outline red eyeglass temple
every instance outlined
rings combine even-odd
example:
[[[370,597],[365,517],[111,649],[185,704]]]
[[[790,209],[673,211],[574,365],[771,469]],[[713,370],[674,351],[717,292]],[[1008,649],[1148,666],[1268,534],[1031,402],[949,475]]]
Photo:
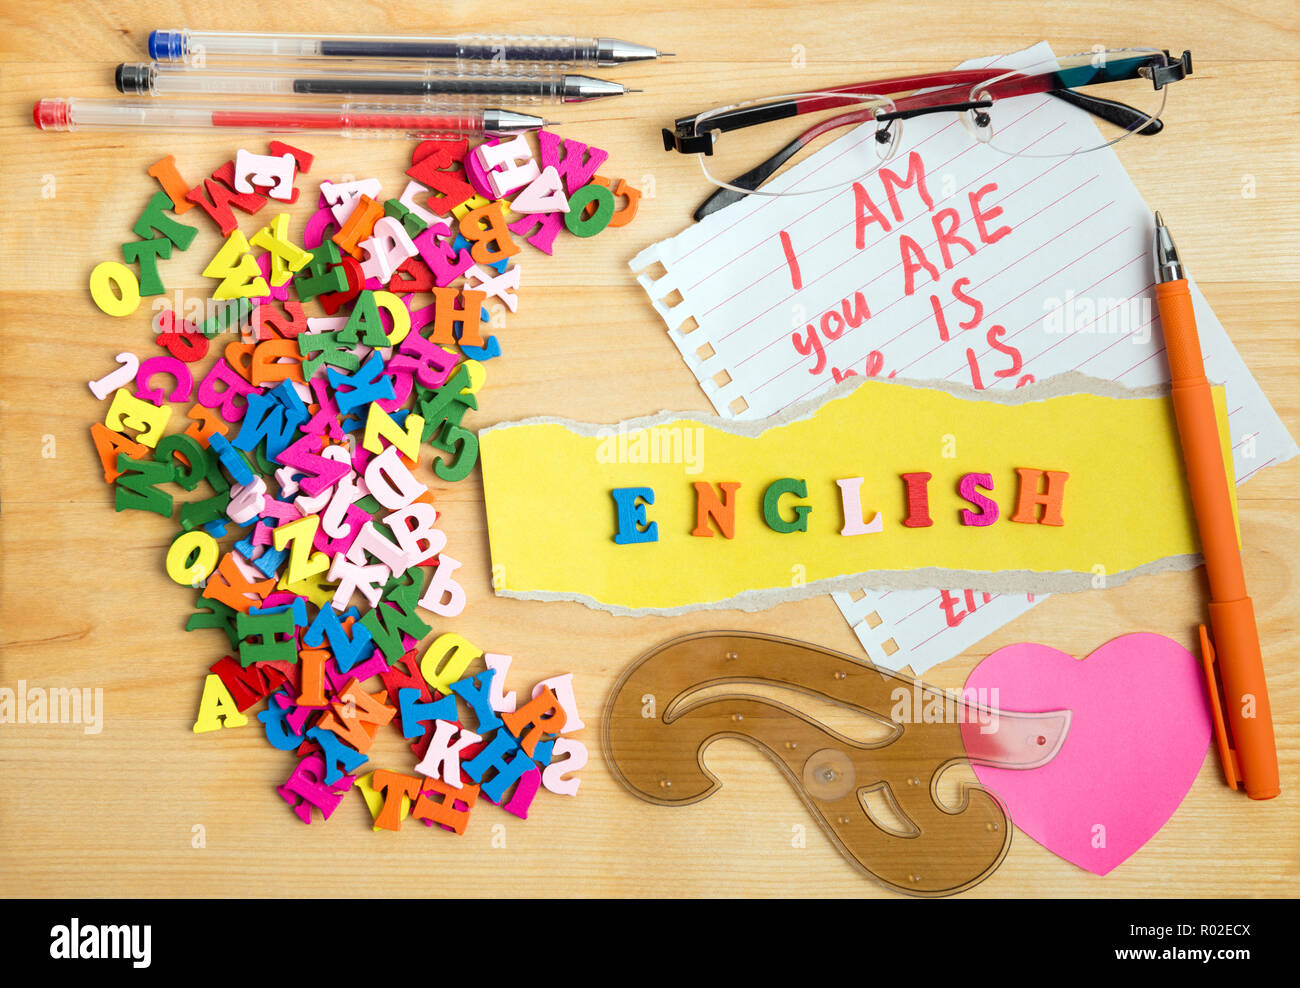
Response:
[[[831,88],[818,95],[793,100],[799,115],[849,104],[854,101],[828,98],[823,93],[889,96],[893,93],[924,89],[929,91],[894,100],[897,110],[909,110],[967,101],[972,86],[990,80],[989,70],[959,70],[950,72],[910,76]],[[1054,88],[1054,73],[1008,77],[999,79],[995,96],[1005,98],[1048,91]]]
[[[929,91],[893,100],[896,111],[908,111],[965,102],[971,98],[970,87],[990,78],[987,70],[958,70],[951,72],[912,76],[840,87],[824,91],[830,93],[885,95],[921,88]],[[1051,73],[1027,76],[1009,76],[999,80],[996,95],[999,99],[1050,91],[1053,87]],[[847,126],[860,124],[874,118],[875,111],[859,109],[820,122],[797,137],[796,141],[806,144],[826,133]],[[800,115],[851,103],[819,95],[795,100],[796,112]]]
[[[885,95],[921,89],[963,87],[967,90],[976,83],[990,79],[990,69],[966,69],[899,77],[890,79],[866,82],[837,87],[832,87],[822,91],[833,93],[841,92],[848,93]]]

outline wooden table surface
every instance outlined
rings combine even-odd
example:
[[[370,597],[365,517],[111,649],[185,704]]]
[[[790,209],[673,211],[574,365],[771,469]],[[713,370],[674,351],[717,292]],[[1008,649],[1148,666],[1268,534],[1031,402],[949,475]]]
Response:
[[[566,237],[551,258],[525,247],[519,311],[499,330],[506,355],[491,362],[474,427],[540,414],[608,422],[665,409],[710,410],[625,263],[643,246],[682,230],[707,186],[691,159],[662,153],[658,129],[675,116],[723,101],[930,68],[1048,40],[1059,53],[1143,44],[1194,51],[1196,75],[1173,91],[1159,140],[1116,149],[1141,192],[1169,218],[1190,268],[1289,429],[1300,434],[1300,279],[1297,216],[1300,19],[1289,0],[1123,4],[792,2],[514,4],[163,2],[6,3],[1,40],[0,184],[5,228],[0,250],[0,686],[103,687],[103,732],[86,736],[80,726],[0,724],[0,894],[47,896],[891,896],[843,862],[771,762],[738,741],[717,743],[707,761],[725,787],[694,807],[657,808],[625,793],[602,760],[596,723],[618,673],[651,646],[688,631],[735,627],[799,637],[860,656],[857,640],[828,595],[755,613],[715,611],[674,618],[619,618],[578,605],[493,598],[479,472],[454,486],[431,480],[471,604],[459,619],[434,624],[515,659],[510,684],[518,690],[549,674],[573,671],[591,753],[576,799],[540,792],[527,822],[481,804],[463,838],[411,824],[397,834],[371,832],[361,798],[350,794],[330,822],[304,829],[273,790],[289,773],[292,757],[268,747],[258,726],[198,736],[191,731],[205,669],[227,650],[220,632],[182,630],[194,598],[166,578],[162,558],[176,528],[148,512],[115,513],[87,432],[105,413],[85,384],[111,370],[117,351],[149,352],[149,306],[118,320],[93,306],[86,281],[94,264],[115,257],[155,185],[145,168],[169,152],[191,184],[255,139],[216,134],[38,133],[29,116],[39,96],[112,96],[112,66],[142,59],[149,29],[180,26],[343,33],[568,32],[621,37],[678,52],[677,58],[606,73],[646,93],[557,109],[565,133],[611,152],[603,173],[654,187],[633,224],[586,241]],[[1256,603],[1276,723],[1284,795],[1260,804],[1228,790],[1212,753],[1182,806],[1146,847],[1104,879],[1077,869],[1018,833],[1002,868],[967,896],[1291,896],[1300,892],[1300,601],[1296,496],[1300,459],[1262,472],[1239,492],[1247,574]],[[1191,648],[1205,595],[1204,570],[1139,577],[1117,589],[1056,596],[926,676],[937,686],[958,686],[981,657],[1008,643],[1037,640],[1081,656],[1118,634],[1141,630],[1165,633]],[[300,142],[317,156],[307,187],[326,177],[372,176],[399,190],[411,143],[317,138]],[[194,210],[197,240],[161,267],[168,291],[210,292],[199,272],[221,243],[215,228]],[[408,771],[413,760],[394,732],[381,732],[370,764]],[[312,207],[305,201],[292,208],[294,231]]]

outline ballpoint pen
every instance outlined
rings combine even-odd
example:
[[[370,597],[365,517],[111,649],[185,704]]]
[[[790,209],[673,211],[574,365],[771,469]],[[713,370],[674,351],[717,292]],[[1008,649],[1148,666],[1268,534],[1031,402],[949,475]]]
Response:
[[[271,66],[241,66],[195,68],[182,64],[154,63],[124,63],[117,66],[114,80],[119,93],[131,94],[204,96],[214,94],[270,95],[322,95],[427,97],[445,104],[529,104],[578,102],[633,91],[613,81],[564,73],[547,66],[528,67],[527,71],[492,71],[490,63],[467,75],[439,67],[441,63],[412,60],[366,61],[341,60],[343,65],[311,60],[286,59]]]
[[[1272,720],[1253,605],[1247,591],[1215,409],[1204,366],[1189,288],[1172,238],[1158,211],[1155,215],[1156,298],[1170,367],[1174,410],[1210,589],[1210,633],[1200,625],[1199,634],[1217,742],[1229,785],[1235,789],[1242,785],[1251,798],[1266,799],[1279,795],[1279,774]]]
[[[608,67],[634,61],[655,59],[663,53],[649,47],[616,39],[548,36],[476,35],[444,36],[347,36],[177,30],[156,30],[150,33],[148,44],[150,58],[159,61],[182,61],[202,51],[204,59],[229,56],[238,57],[282,56],[352,58],[412,58],[453,62],[467,69],[485,63],[551,63],[564,66]]]
[[[333,104],[275,103],[233,106],[213,101],[175,102],[74,98],[70,99],[42,99],[34,105],[33,118],[37,126],[46,130],[177,130],[223,128],[252,129],[267,133],[318,133],[349,137],[414,137],[438,134],[477,136],[496,133],[517,133],[549,125],[540,117],[494,109],[478,110],[462,107],[437,107],[420,104]]]

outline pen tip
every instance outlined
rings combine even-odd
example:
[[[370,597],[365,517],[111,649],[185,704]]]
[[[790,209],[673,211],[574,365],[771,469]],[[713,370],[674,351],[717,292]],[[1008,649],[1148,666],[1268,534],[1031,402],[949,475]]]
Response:
[[[658,52],[658,57],[675,57],[677,53],[673,52]]]
[[[1159,228],[1165,226],[1161,213],[1157,210],[1154,214],[1155,225]]]
[[[625,93],[640,93],[645,91],[641,89],[629,88],[630,89],[625,89]]]

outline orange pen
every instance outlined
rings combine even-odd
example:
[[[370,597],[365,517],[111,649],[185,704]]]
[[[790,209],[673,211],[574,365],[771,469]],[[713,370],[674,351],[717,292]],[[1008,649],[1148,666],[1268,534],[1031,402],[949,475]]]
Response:
[[[1199,632],[1216,738],[1228,783],[1234,790],[1243,786],[1252,799],[1269,799],[1279,795],[1279,774],[1271,714],[1253,605],[1247,592],[1215,410],[1203,360],[1189,289],[1173,242],[1159,212],[1155,213],[1156,302],[1160,314],[1171,374],[1173,405],[1210,588],[1210,635],[1202,624]]]

